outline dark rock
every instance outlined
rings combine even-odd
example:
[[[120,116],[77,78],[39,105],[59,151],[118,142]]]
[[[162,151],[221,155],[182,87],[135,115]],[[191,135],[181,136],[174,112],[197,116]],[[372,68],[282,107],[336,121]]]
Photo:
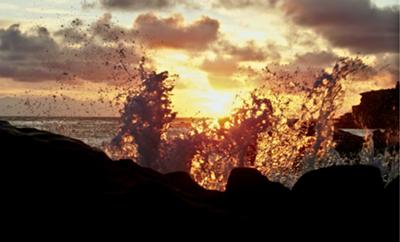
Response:
[[[165,174],[165,178],[167,182],[171,184],[177,188],[185,192],[195,194],[199,194],[204,193],[205,189],[199,185],[192,179],[188,173],[184,172],[171,172],[173,173],[169,173]]]
[[[0,121],[0,170],[2,198],[2,218],[9,225],[16,225],[22,231],[24,225],[33,226],[38,224],[48,232],[52,225],[65,230],[61,234],[72,233],[72,226],[87,229],[87,225],[92,225],[97,228],[96,232],[111,231],[136,236],[145,231],[153,231],[146,234],[147,238],[157,235],[164,229],[163,236],[167,235],[182,236],[182,230],[199,238],[207,239],[216,232],[225,235],[224,239],[239,235],[246,235],[247,240],[252,240],[251,236],[257,236],[261,233],[271,240],[292,241],[294,237],[300,241],[318,239],[325,242],[327,236],[339,240],[367,241],[380,239],[393,236],[399,220],[390,215],[395,214],[398,201],[398,183],[390,183],[384,191],[380,171],[374,167],[362,166],[346,166],[325,168],[305,174],[295,185],[292,192],[281,184],[270,181],[254,168],[236,168],[231,172],[225,192],[209,191],[196,184],[187,173],[182,172],[163,174],[140,166],[129,160],[112,161],[101,151],[88,146],[80,141],[40,130],[16,128],[6,122]],[[324,237],[318,237],[318,232],[324,233]],[[68,226],[59,226],[68,221]]]
[[[383,193],[383,183],[379,169],[369,166],[354,165],[356,166],[337,166],[311,171],[302,176],[294,186],[292,191],[297,203],[298,223],[306,225],[300,228],[300,232],[310,227],[322,234],[329,235],[331,239],[342,240],[349,240],[356,239],[360,241],[367,239],[380,239],[385,228],[377,221],[382,221]]]
[[[383,181],[379,169],[371,166],[357,165],[351,166],[334,166],[326,168],[323,168],[309,172],[304,175],[297,181],[292,190],[294,193],[311,197],[317,197],[323,199],[327,198],[332,200],[326,201],[329,203],[333,203],[337,200],[344,199],[346,196],[346,200],[351,199],[362,200],[366,198],[374,198],[378,195],[382,195],[383,189]]]
[[[376,153],[383,153],[386,151],[393,153],[391,152],[398,152],[399,148],[399,135],[398,131],[395,131],[390,129],[383,131],[382,131],[378,129],[373,132],[373,135],[374,149]]]
[[[286,194],[290,191],[285,187],[279,183],[269,181],[267,177],[263,176],[257,169],[251,168],[246,168],[243,167],[239,168],[235,168],[231,171],[226,188],[226,193],[232,195],[236,195],[244,193],[249,193],[247,194],[256,193],[262,191],[272,192],[278,194]]]
[[[359,105],[352,107],[354,117],[357,123],[362,127],[373,129],[379,128],[386,129],[399,130],[399,88],[398,83],[395,88],[389,89],[380,90],[361,93],[361,101]]]
[[[103,191],[105,179],[105,164],[113,162],[103,153],[99,150],[90,147],[80,141],[51,133],[28,128],[16,128],[5,122],[0,122],[0,138],[1,156],[0,169],[3,177],[12,188],[13,191],[22,193],[27,192],[33,192],[39,194],[64,194],[69,193],[85,195],[97,193],[98,195]]]
[[[1,153],[0,164],[2,200],[3,206],[8,209],[2,213],[3,219],[10,221],[15,218],[26,221],[30,224],[36,224],[27,218],[40,218],[45,221],[43,226],[48,226],[72,219],[74,225],[85,226],[89,224],[110,227],[150,228],[157,229],[163,228],[196,230],[201,225],[207,223],[216,228],[218,224],[228,224],[232,220],[227,210],[213,205],[208,198],[201,199],[192,187],[194,182],[185,178],[178,181],[171,175],[165,176],[153,170],[141,167],[130,160],[112,161],[101,151],[91,147],[80,141],[40,130],[14,127],[3,120],[0,124],[0,145]],[[221,201],[221,196],[212,198]],[[222,204],[221,202],[213,201],[215,203]]]
[[[290,205],[290,190],[282,185],[282,184],[269,181],[267,177],[263,176],[258,170],[250,168],[236,168],[231,171],[226,188],[226,195],[228,205],[237,216],[242,217],[248,222],[243,225],[243,227],[249,226],[248,229],[262,229],[266,227],[270,227],[270,236],[276,237],[282,230],[281,224],[285,222],[291,212]],[[253,223],[256,221],[262,221],[262,223]]]
[[[246,210],[253,210],[258,213],[266,211],[271,213],[269,205],[270,205],[276,208],[281,206],[283,202],[286,202],[289,197],[289,189],[278,183],[269,181],[266,177],[261,175],[256,169],[246,168],[236,168],[230,173],[232,174],[229,178],[226,190],[226,195],[230,200],[230,201],[233,206],[242,208]]]
[[[385,200],[383,208],[385,212],[385,219],[383,220],[385,225],[389,230],[388,235],[388,241],[399,241],[399,226],[400,228],[399,220],[400,210],[399,212],[400,201],[399,203],[400,191],[400,185],[399,176],[398,176],[388,184],[385,188],[385,193],[384,198]]]
[[[374,132],[373,130],[373,137],[374,147],[375,151],[379,152],[383,152],[387,146],[388,145],[387,142],[385,133],[379,130],[375,130]]]
[[[335,121],[335,125],[334,123],[335,128],[340,129],[338,128],[347,129],[358,129],[363,128],[358,124],[357,124],[352,113],[345,113],[336,120]]]
[[[171,173],[168,173],[164,175],[166,182],[176,189],[183,193],[187,194],[189,196],[194,196],[197,200],[201,201],[214,202],[218,202],[222,197],[222,193],[218,191],[208,190],[202,187],[194,181],[188,173],[184,172],[175,172]]]
[[[333,139],[336,143],[335,150],[336,150],[340,153],[344,154],[348,156],[354,155],[358,154],[361,150],[363,146],[364,140],[364,138],[352,134],[348,132],[346,132],[342,130],[335,130],[333,137]]]

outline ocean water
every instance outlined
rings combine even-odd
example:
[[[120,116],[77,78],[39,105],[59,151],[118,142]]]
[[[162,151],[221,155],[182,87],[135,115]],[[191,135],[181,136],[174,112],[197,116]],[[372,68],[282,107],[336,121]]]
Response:
[[[108,144],[117,133],[120,125],[119,118],[113,117],[0,117],[0,120],[6,120],[18,127],[29,127],[52,132],[81,140],[87,144],[94,147],[100,148],[102,149],[104,144]],[[185,132],[190,124],[191,120],[186,118],[178,118],[172,125],[172,127],[169,131],[169,136],[175,136]],[[345,131],[358,136],[364,137],[367,131],[362,129],[342,129]]]
[[[357,136],[364,137],[366,137],[367,133],[368,132],[372,132],[376,129],[342,129],[342,130]]]
[[[0,117],[0,120],[4,120],[8,121],[13,125],[19,127],[28,127],[48,131],[70,137],[80,140],[91,146],[102,149],[104,144],[108,144],[117,133],[120,125],[119,118],[113,117]],[[190,119],[179,118],[173,123],[168,135],[171,136],[175,136],[184,132],[190,124]]]

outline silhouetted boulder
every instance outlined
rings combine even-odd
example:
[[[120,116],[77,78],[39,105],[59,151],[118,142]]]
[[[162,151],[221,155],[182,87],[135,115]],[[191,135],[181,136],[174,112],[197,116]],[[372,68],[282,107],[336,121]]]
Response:
[[[375,151],[379,152],[383,152],[388,145],[387,143],[387,139],[385,133],[379,130],[375,130],[374,132],[373,130],[373,137],[374,147]]]
[[[269,181],[267,177],[263,176],[257,169],[251,168],[246,168],[242,167],[240,168],[235,168],[231,171],[226,188],[226,193],[234,196],[245,193],[252,194],[259,192],[270,192],[276,194],[286,194],[290,191],[280,183],[278,183]]]
[[[291,240],[291,233],[286,233],[287,229],[291,229],[292,225],[287,223],[289,218],[293,215],[291,207],[290,190],[279,183],[272,182],[266,177],[261,174],[258,170],[251,168],[236,168],[231,171],[226,188],[226,193],[227,205],[235,216],[241,219],[242,223],[240,228],[244,231],[268,231],[268,238],[274,240],[280,240],[284,241]]]
[[[399,204],[400,191],[399,176],[398,176],[386,185],[385,189],[385,193],[384,197],[385,201],[384,203],[385,205],[383,208],[385,212],[385,217],[384,221],[385,227],[387,227],[389,231],[388,233],[389,237],[387,241],[399,241],[399,217],[400,213],[399,209],[400,203]]]
[[[372,91],[361,93],[361,101],[359,105],[352,107],[354,117],[357,123],[362,127],[373,129],[377,128],[399,130],[399,88],[398,83],[395,88]]]
[[[184,172],[171,172],[173,173],[168,173],[164,175],[165,181],[176,189],[190,196],[195,197],[199,201],[203,202],[216,203],[213,205],[220,205],[221,200],[222,196],[222,193],[218,191],[208,190],[202,187],[194,181],[188,173]]]
[[[99,150],[92,148],[80,141],[51,133],[29,128],[16,128],[3,121],[0,124],[0,137],[1,157],[0,168],[3,179],[7,180],[8,187],[13,191],[21,193],[50,194],[78,194],[82,195],[97,194],[103,192],[105,184],[105,164],[113,162],[103,153]]]
[[[381,238],[384,229],[378,221],[382,221],[383,195],[383,183],[379,169],[369,166],[356,165],[354,166],[334,166],[317,170],[311,171],[302,176],[293,187],[292,191],[297,203],[297,212],[300,224],[308,222],[300,230],[305,230],[309,227],[313,228],[321,234],[329,235],[331,239],[351,239],[355,239],[359,241],[366,239],[377,239]]]
[[[290,190],[279,183],[269,181],[267,177],[263,176],[258,170],[251,168],[235,168],[231,171],[226,188],[226,195],[228,204],[232,210],[240,216],[247,218],[259,220],[262,219],[263,223],[259,224],[255,224],[250,221],[250,225],[258,228],[260,226],[269,226],[271,230],[279,228],[280,221],[284,220],[290,212],[290,207],[288,206],[290,199]]]
[[[354,155],[358,154],[361,150],[363,146],[364,140],[364,138],[359,136],[354,135],[348,132],[346,132],[342,130],[336,130],[333,135],[333,139],[336,143],[335,150],[339,152],[348,156]]]
[[[131,232],[132,236],[136,236],[146,228],[152,231],[163,229],[174,235],[182,235],[181,231],[190,232],[198,237],[203,235],[207,238],[217,232],[225,235],[224,239],[237,235],[256,236],[261,234],[270,240],[292,241],[294,237],[300,241],[318,239],[325,242],[326,237],[354,241],[384,241],[394,237],[398,220],[393,214],[398,212],[398,180],[389,184],[384,191],[380,170],[369,166],[337,166],[309,172],[300,178],[291,191],[281,184],[270,181],[257,170],[249,168],[234,168],[229,177],[225,192],[209,191],[196,184],[187,173],[181,172],[162,174],[151,169],[142,167],[130,160],[112,161],[101,151],[74,139],[34,129],[16,128],[6,122],[0,121],[0,170],[2,198],[2,218],[10,224],[16,224],[21,228],[21,220],[30,225],[43,221],[41,226],[46,228],[67,221],[74,225],[84,228],[89,224],[108,230]],[[318,237],[316,232],[324,233],[323,237]],[[72,232],[69,225],[65,232]]]
[[[204,192],[206,190],[205,189],[196,183],[191,177],[188,173],[184,172],[171,172],[173,173],[169,173],[165,174],[165,178],[167,181],[169,183],[176,187],[176,188],[188,193],[196,194],[200,194]]]
[[[173,229],[188,227],[194,231],[201,225],[207,223],[217,228],[217,224],[227,224],[232,220],[227,210],[221,207],[215,208],[212,203],[196,194],[190,187],[194,185],[192,180],[187,177],[178,181],[170,178],[175,175],[163,175],[151,169],[141,167],[130,160],[111,161],[102,151],[91,147],[78,140],[47,132],[29,128],[17,128],[6,122],[0,121],[0,142],[1,152],[0,164],[2,199],[3,207],[7,208],[2,215],[5,220],[16,218],[35,224],[27,218],[41,218],[45,222],[43,226],[48,226],[50,221],[55,224],[72,219],[74,225],[86,226],[88,224],[119,227],[129,224],[131,228],[151,228],[156,229],[169,227]]]
[[[378,129],[373,132],[373,136],[374,148],[376,153],[384,153],[385,151],[392,152],[398,152],[399,150],[399,135],[398,130],[393,130],[389,129],[382,131]]]

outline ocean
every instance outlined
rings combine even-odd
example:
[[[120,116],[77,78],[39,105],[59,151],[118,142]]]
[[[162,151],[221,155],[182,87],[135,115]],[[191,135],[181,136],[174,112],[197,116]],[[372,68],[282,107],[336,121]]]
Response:
[[[0,120],[4,120],[8,121],[13,125],[19,127],[29,127],[52,132],[80,140],[91,146],[102,149],[104,144],[108,144],[117,133],[120,125],[119,118],[115,117],[0,117]],[[178,118],[172,125],[168,135],[173,136],[178,135],[186,130],[188,126],[190,126],[191,119],[187,118]]]
[[[0,117],[0,120],[5,120],[18,127],[30,127],[48,131],[70,137],[81,140],[91,146],[102,149],[104,144],[108,144],[116,134],[120,125],[119,118],[115,117]],[[191,119],[187,118],[177,118],[169,131],[169,135],[172,136],[178,135],[186,130],[191,123]],[[360,129],[343,129],[344,131],[363,137],[366,135],[366,130]]]
[[[205,137],[201,135],[192,140],[182,140],[182,142],[175,142],[173,138],[190,130],[193,119],[177,118],[170,126],[165,134],[164,153],[163,164],[167,164],[160,172],[168,172],[187,169],[186,164],[191,164],[190,172],[195,181],[208,189],[223,190],[226,184],[228,175],[233,163],[237,161],[241,151],[249,147],[246,142],[249,137],[242,136],[242,132],[234,132],[225,134],[228,139],[222,139],[218,136]],[[0,117],[1,120],[7,120],[13,125],[19,127],[29,127],[52,132],[80,140],[91,146],[105,151],[112,159],[130,158],[135,156],[136,149],[132,149],[131,143],[122,142],[123,138],[117,142],[113,139],[117,136],[120,126],[120,118],[114,117]],[[297,136],[295,132],[283,129],[285,135],[273,136],[262,136],[255,152],[254,162],[257,168],[271,180],[281,182],[289,187],[293,185],[301,171],[292,170],[293,160],[300,154],[296,147],[303,147],[305,138]],[[359,129],[342,129],[359,136],[365,136],[366,131]],[[150,157],[153,162],[152,147],[147,147],[151,152],[143,153],[143,157]],[[139,136],[142,142],[137,143],[146,145],[147,136]],[[236,139],[240,139],[241,143],[235,143],[235,149],[228,148]],[[340,159],[336,156],[332,156],[338,164],[348,161]],[[387,159],[375,159],[384,165],[391,161]],[[152,163],[144,163],[144,166],[151,167]],[[389,174],[392,169],[387,169],[385,173]],[[269,161],[279,160],[281,163],[271,162]],[[110,145],[115,145],[110,149]]]

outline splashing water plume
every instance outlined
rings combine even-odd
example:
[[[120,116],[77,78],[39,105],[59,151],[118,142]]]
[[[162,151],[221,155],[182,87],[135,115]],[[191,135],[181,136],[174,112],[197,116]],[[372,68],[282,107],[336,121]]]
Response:
[[[166,72],[159,73],[147,72],[140,68],[141,87],[127,95],[121,118],[122,125],[117,135],[105,149],[112,158],[130,158],[141,165],[165,172],[180,170],[189,171],[194,180],[202,186],[209,189],[224,190],[230,171],[235,167],[254,167],[271,180],[278,181],[290,186],[306,171],[334,164],[346,163],[334,149],[333,135],[334,131],[333,119],[343,100],[341,80],[366,67],[360,59],[343,58],[339,60],[330,72],[322,72],[315,80],[312,87],[304,89],[304,102],[300,103],[300,110],[296,119],[290,119],[287,111],[290,100],[286,99],[271,87],[261,87],[250,92],[249,98],[243,99],[240,108],[236,108],[229,117],[219,119],[217,122],[206,119],[192,122],[192,126],[178,135],[171,135],[170,128],[177,114],[173,112],[170,97],[173,85]]]
[[[144,60],[142,60],[139,71],[141,82],[138,90],[128,90],[128,94],[126,98],[126,102],[121,114],[123,125],[107,149],[108,153],[111,153],[113,157],[124,158],[132,158],[140,164],[144,166],[159,170],[160,152],[160,148],[161,142],[165,142],[166,137],[165,135],[170,123],[176,118],[176,113],[172,111],[171,102],[168,97],[174,86],[167,83],[168,72],[163,72],[158,74],[154,73],[149,73],[144,70]]]

